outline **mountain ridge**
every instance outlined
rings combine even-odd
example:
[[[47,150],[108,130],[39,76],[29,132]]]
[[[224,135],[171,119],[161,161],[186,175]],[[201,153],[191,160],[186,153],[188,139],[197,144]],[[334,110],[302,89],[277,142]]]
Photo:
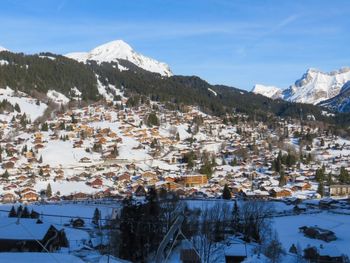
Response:
[[[74,59],[80,62],[86,63],[90,60],[95,61],[98,63],[109,62],[114,62],[118,63],[120,59],[126,60],[145,70],[155,73],[159,73],[160,75],[168,77],[173,75],[169,67],[166,63],[160,62],[152,58],[143,55],[133,50],[131,46],[122,40],[116,40],[100,45],[94,48],[88,52],[75,52],[64,55],[69,58]],[[129,70],[119,64],[118,68],[122,70]]]
[[[300,79],[296,80],[294,84],[284,90],[273,86],[267,86],[259,84],[255,85],[251,92],[262,95],[273,99],[280,98],[287,101],[294,102],[317,105],[317,104],[324,105],[330,105],[327,103],[321,103],[329,100],[340,94],[342,88],[350,79],[350,67],[343,67],[341,69],[329,72],[324,72],[314,68],[311,68],[306,71]],[[332,109],[336,108],[333,104]]]

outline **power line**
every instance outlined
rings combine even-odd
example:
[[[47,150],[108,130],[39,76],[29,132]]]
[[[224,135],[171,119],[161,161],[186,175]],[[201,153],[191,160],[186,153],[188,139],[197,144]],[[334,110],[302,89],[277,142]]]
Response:
[[[53,259],[55,261],[58,263],[60,263],[60,262],[57,258],[56,259],[53,255],[39,240],[37,240],[33,234],[19,221],[19,225],[36,241]]]

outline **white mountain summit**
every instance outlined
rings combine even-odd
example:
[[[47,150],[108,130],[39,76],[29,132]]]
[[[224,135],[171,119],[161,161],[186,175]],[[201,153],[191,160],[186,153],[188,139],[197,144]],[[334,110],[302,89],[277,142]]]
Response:
[[[287,89],[281,90],[273,86],[255,85],[252,92],[266,96],[274,99],[277,98],[281,98],[288,101],[295,102],[311,104],[317,104],[323,101],[325,101],[338,95],[341,89],[346,82],[350,81],[350,68],[343,68],[339,70],[330,72],[329,73],[320,71],[312,68],[307,70],[307,71],[303,76]]]
[[[301,79],[297,80],[294,85],[291,86],[283,92],[285,100],[296,102],[312,104],[317,104],[323,101],[331,98],[339,94],[342,87],[346,82],[350,80],[350,68],[343,68],[339,70],[327,73],[314,69],[310,69],[303,75]]]
[[[280,88],[273,86],[268,86],[260,84],[256,84],[253,88],[252,91],[253,93],[258,94],[274,99],[281,98],[282,96],[282,91]]]
[[[78,52],[66,54],[65,56],[78,61],[86,63],[89,60],[93,60],[98,63],[107,62],[116,62],[120,59],[126,60],[145,70],[152,72],[161,74],[163,76],[172,76],[172,73],[168,65],[138,53],[133,50],[130,45],[125,42],[121,40],[116,40],[99,46],[93,49],[89,52]],[[125,68],[120,65],[118,69],[125,70]]]

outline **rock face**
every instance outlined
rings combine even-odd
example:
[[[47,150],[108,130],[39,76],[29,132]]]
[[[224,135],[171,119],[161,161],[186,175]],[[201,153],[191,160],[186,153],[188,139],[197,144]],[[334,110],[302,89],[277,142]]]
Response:
[[[256,84],[253,88],[252,91],[253,93],[258,94],[274,99],[281,98],[282,96],[282,91],[280,88],[273,86],[268,86],[260,84]]]
[[[339,94],[340,90],[346,82],[350,80],[350,68],[344,68],[337,71],[334,71],[329,73],[325,73],[315,69],[310,69],[303,75],[301,79],[297,80],[294,85],[283,91],[283,98],[288,101],[304,103],[313,104],[317,104],[325,100],[327,100]]]
[[[339,94],[336,96],[330,99],[324,101],[319,104],[320,105],[328,108],[335,111],[342,112],[350,112],[350,81],[347,81],[341,89]]]
[[[153,59],[145,56],[136,52],[125,42],[121,40],[116,40],[99,46],[93,49],[89,52],[78,52],[66,54],[65,56],[76,60],[80,62],[86,63],[88,60],[92,60],[98,63],[107,62],[114,62],[118,63],[119,60],[126,60],[145,70],[152,72],[161,74],[163,76],[172,76],[172,73],[168,65]],[[119,67],[123,70],[128,70],[121,66]]]

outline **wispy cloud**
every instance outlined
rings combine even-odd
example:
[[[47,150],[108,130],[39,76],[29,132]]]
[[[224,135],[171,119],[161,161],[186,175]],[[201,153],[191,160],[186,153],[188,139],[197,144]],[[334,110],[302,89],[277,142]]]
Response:
[[[263,32],[257,34],[255,38],[247,45],[239,47],[235,50],[237,54],[241,56],[245,56],[248,54],[249,50],[253,49],[255,47],[267,38],[274,35],[281,31],[285,28],[290,24],[297,20],[300,16],[300,14],[292,14],[280,21],[275,25],[269,28],[265,28]]]

